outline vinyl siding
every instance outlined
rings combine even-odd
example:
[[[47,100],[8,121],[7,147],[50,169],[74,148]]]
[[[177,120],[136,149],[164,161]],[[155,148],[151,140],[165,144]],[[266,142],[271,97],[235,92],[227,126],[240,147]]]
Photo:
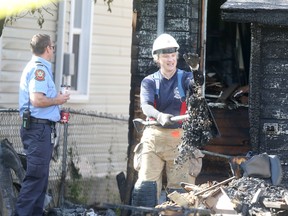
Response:
[[[107,11],[107,5],[100,1],[97,1],[94,11],[92,49],[90,83],[90,97],[89,103],[95,107],[97,111],[119,114],[128,116],[129,110],[130,80],[131,48],[132,26],[132,1],[128,0],[119,0],[113,1],[112,8],[112,13]]]
[[[39,26],[38,26],[36,18],[29,14],[22,18],[16,20],[12,25],[8,23],[5,27],[1,39],[1,46],[0,73],[0,107],[7,108],[18,108],[18,90],[20,78],[22,71],[27,63],[31,59],[31,54],[29,44],[32,36],[37,33],[45,33],[51,35],[52,39],[55,40],[55,35],[57,16],[57,8],[52,4],[49,8],[49,14],[43,10],[43,13],[45,21],[41,30]]]
[[[67,104],[76,109],[91,109],[95,111],[127,116],[129,112],[130,78],[131,51],[132,33],[131,22],[132,24],[132,2],[128,0],[113,1],[112,9],[112,13],[108,12],[107,4],[102,1],[98,1],[94,6],[93,23],[91,50],[91,58],[89,79],[88,82],[89,94],[86,100],[82,100],[72,94],[71,100]],[[68,52],[69,48],[69,27],[71,6],[70,1],[67,1],[66,7],[64,39],[64,48],[63,52]]]

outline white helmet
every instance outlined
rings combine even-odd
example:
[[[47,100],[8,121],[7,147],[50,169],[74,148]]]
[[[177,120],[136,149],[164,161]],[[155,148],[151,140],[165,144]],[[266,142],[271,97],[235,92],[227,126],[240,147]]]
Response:
[[[175,39],[175,38],[168,34],[164,33],[160,35],[155,39],[155,40],[153,44],[152,53],[152,55],[159,54],[157,53],[170,53],[178,51],[179,47],[179,45]],[[170,49],[167,50],[167,48],[172,48]],[[163,50],[166,50],[166,51],[163,52]]]

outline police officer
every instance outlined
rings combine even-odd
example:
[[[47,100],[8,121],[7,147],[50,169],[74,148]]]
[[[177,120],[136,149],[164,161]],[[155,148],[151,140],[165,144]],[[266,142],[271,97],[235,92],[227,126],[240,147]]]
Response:
[[[19,94],[19,105],[20,115],[23,119],[23,123],[20,130],[21,139],[24,147],[24,151],[27,157],[27,169],[25,177],[21,185],[21,189],[16,204],[16,215],[23,216],[42,216],[45,196],[48,184],[49,170],[49,166],[52,155],[55,133],[55,123],[60,120],[60,114],[59,105],[66,103],[70,96],[69,94],[65,94],[57,93],[53,78],[52,66],[51,61],[54,55],[54,46],[49,35],[43,34],[37,34],[32,37],[30,44],[31,50],[33,55],[31,59],[23,70],[20,83]]]
[[[183,134],[183,130],[180,122],[175,122],[171,121],[171,117],[180,115],[184,115],[187,110],[185,100],[187,90],[191,90],[194,84],[193,73],[181,70],[177,68],[177,64],[179,44],[171,35],[164,33],[157,37],[153,44],[152,54],[154,61],[159,65],[159,70],[143,79],[141,85],[140,97],[142,110],[148,119],[157,120],[161,125],[145,127],[140,143],[136,146],[134,152],[139,155],[139,160],[133,160],[139,164],[134,164],[134,167],[138,167],[138,178],[133,191],[132,200],[132,204],[147,206],[151,205],[151,197],[145,200],[149,203],[137,202],[149,194],[153,194],[153,188],[149,182],[155,182],[157,190],[157,199],[153,200],[159,200],[162,187],[162,176],[164,171],[166,171],[167,181],[167,188],[171,191],[181,189],[180,182],[195,183],[195,177],[199,174],[200,170],[196,173],[191,171],[193,167],[192,161],[188,161],[180,167],[176,167],[174,161],[179,154],[177,147],[181,142],[181,138]],[[199,70],[198,58],[195,66],[192,70]]]

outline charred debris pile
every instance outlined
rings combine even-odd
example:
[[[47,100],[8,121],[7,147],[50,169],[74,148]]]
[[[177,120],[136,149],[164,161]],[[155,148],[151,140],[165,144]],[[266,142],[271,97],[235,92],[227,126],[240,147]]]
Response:
[[[174,192],[168,195],[169,201],[163,203],[155,208],[165,209],[162,215],[193,215],[185,212],[190,212],[186,209],[193,209],[195,215],[195,209],[200,210],[196,213],[199,215],[227,215],[256,216],[288,215],[288,190],[283,187],[272,185],[269,179],[264,179],[252,177],[242,177],[238,179],[234,177],[228,179],[221,182],[210,182],[200,185],[187,184],[182,182],[181,185],[187,191],[184,193]],[[173,210],[171,207],[177,207],[182,209]],[[203,210],[208,210],[204,212]]]
[[[240,86],[237,84],[232,84],[227,86],[219,81],[216,75],[206,76],[205,85],[205,98],[204,95],[203,82],[196,80],[199,79],[199,75],[203,75],[201,71],[193,72],[195,81],[195,85],[186,100],[188,118],[183,122],[184,136],[182,137],[182,141],[178,148],[179,156],[175,159],[175,163],[179,165],[183,164],[187,159],[195,157],[193,153],[195,149],[200,149],[208,144],[210,140],[221,135],[215,119],[213,113],[211,112],[211,108],[216,108],[232,110],[241,107],[248,107],[248,98],[249,86]],[[183,56],[187,64],[192,68],[196,60],[195,54],[188,54]]]
[[[194,83],[193,89],[189,93],[186,99],[188,119],[185,120],[182,127],[184,131],[181,144],[178,146],[179,156],[175,159],[175,163],[181,166],[182,164],[190,158],[195,158],[194,151],[199,148],[202,147],[208,143],[210,139],[218,135],[219,131],[210,109],[203,94],[203,88],[204,78],[203,73],[199,70],[195,70],[197,71],[193,71]],[[191,68],[195,68],[198,63],[199,59],[198,55],[193,53],[183,54],[183,57],[186,62]]]

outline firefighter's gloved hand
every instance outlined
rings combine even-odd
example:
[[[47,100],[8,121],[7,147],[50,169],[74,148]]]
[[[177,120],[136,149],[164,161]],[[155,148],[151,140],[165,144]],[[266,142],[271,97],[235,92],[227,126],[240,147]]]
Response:
[[[189,66],[191,69],[192,70],[195,84],[199,85],[203,85],[204,81],[204,79],[203,72],[198,70],[199,68],[199,63],[200,59],[198,55],[199,54],[191,53],[186,53],[188,54],[184,54],[183,57],[185,61]]]
[[[192,53],[186,53],[188,54],[183,54],[183,57],[185,61],[193,71],[196,70],[198,70],[199,66],[199,62],[200,58],[199,58],[198,54]]]
[[[159,122],[162,126],[166,126],[174,124],[173,123],[173,121],[171,121],[171,117],[173,117],[173,115],[164,113],[159,113],[157,117],[157,122]]]

